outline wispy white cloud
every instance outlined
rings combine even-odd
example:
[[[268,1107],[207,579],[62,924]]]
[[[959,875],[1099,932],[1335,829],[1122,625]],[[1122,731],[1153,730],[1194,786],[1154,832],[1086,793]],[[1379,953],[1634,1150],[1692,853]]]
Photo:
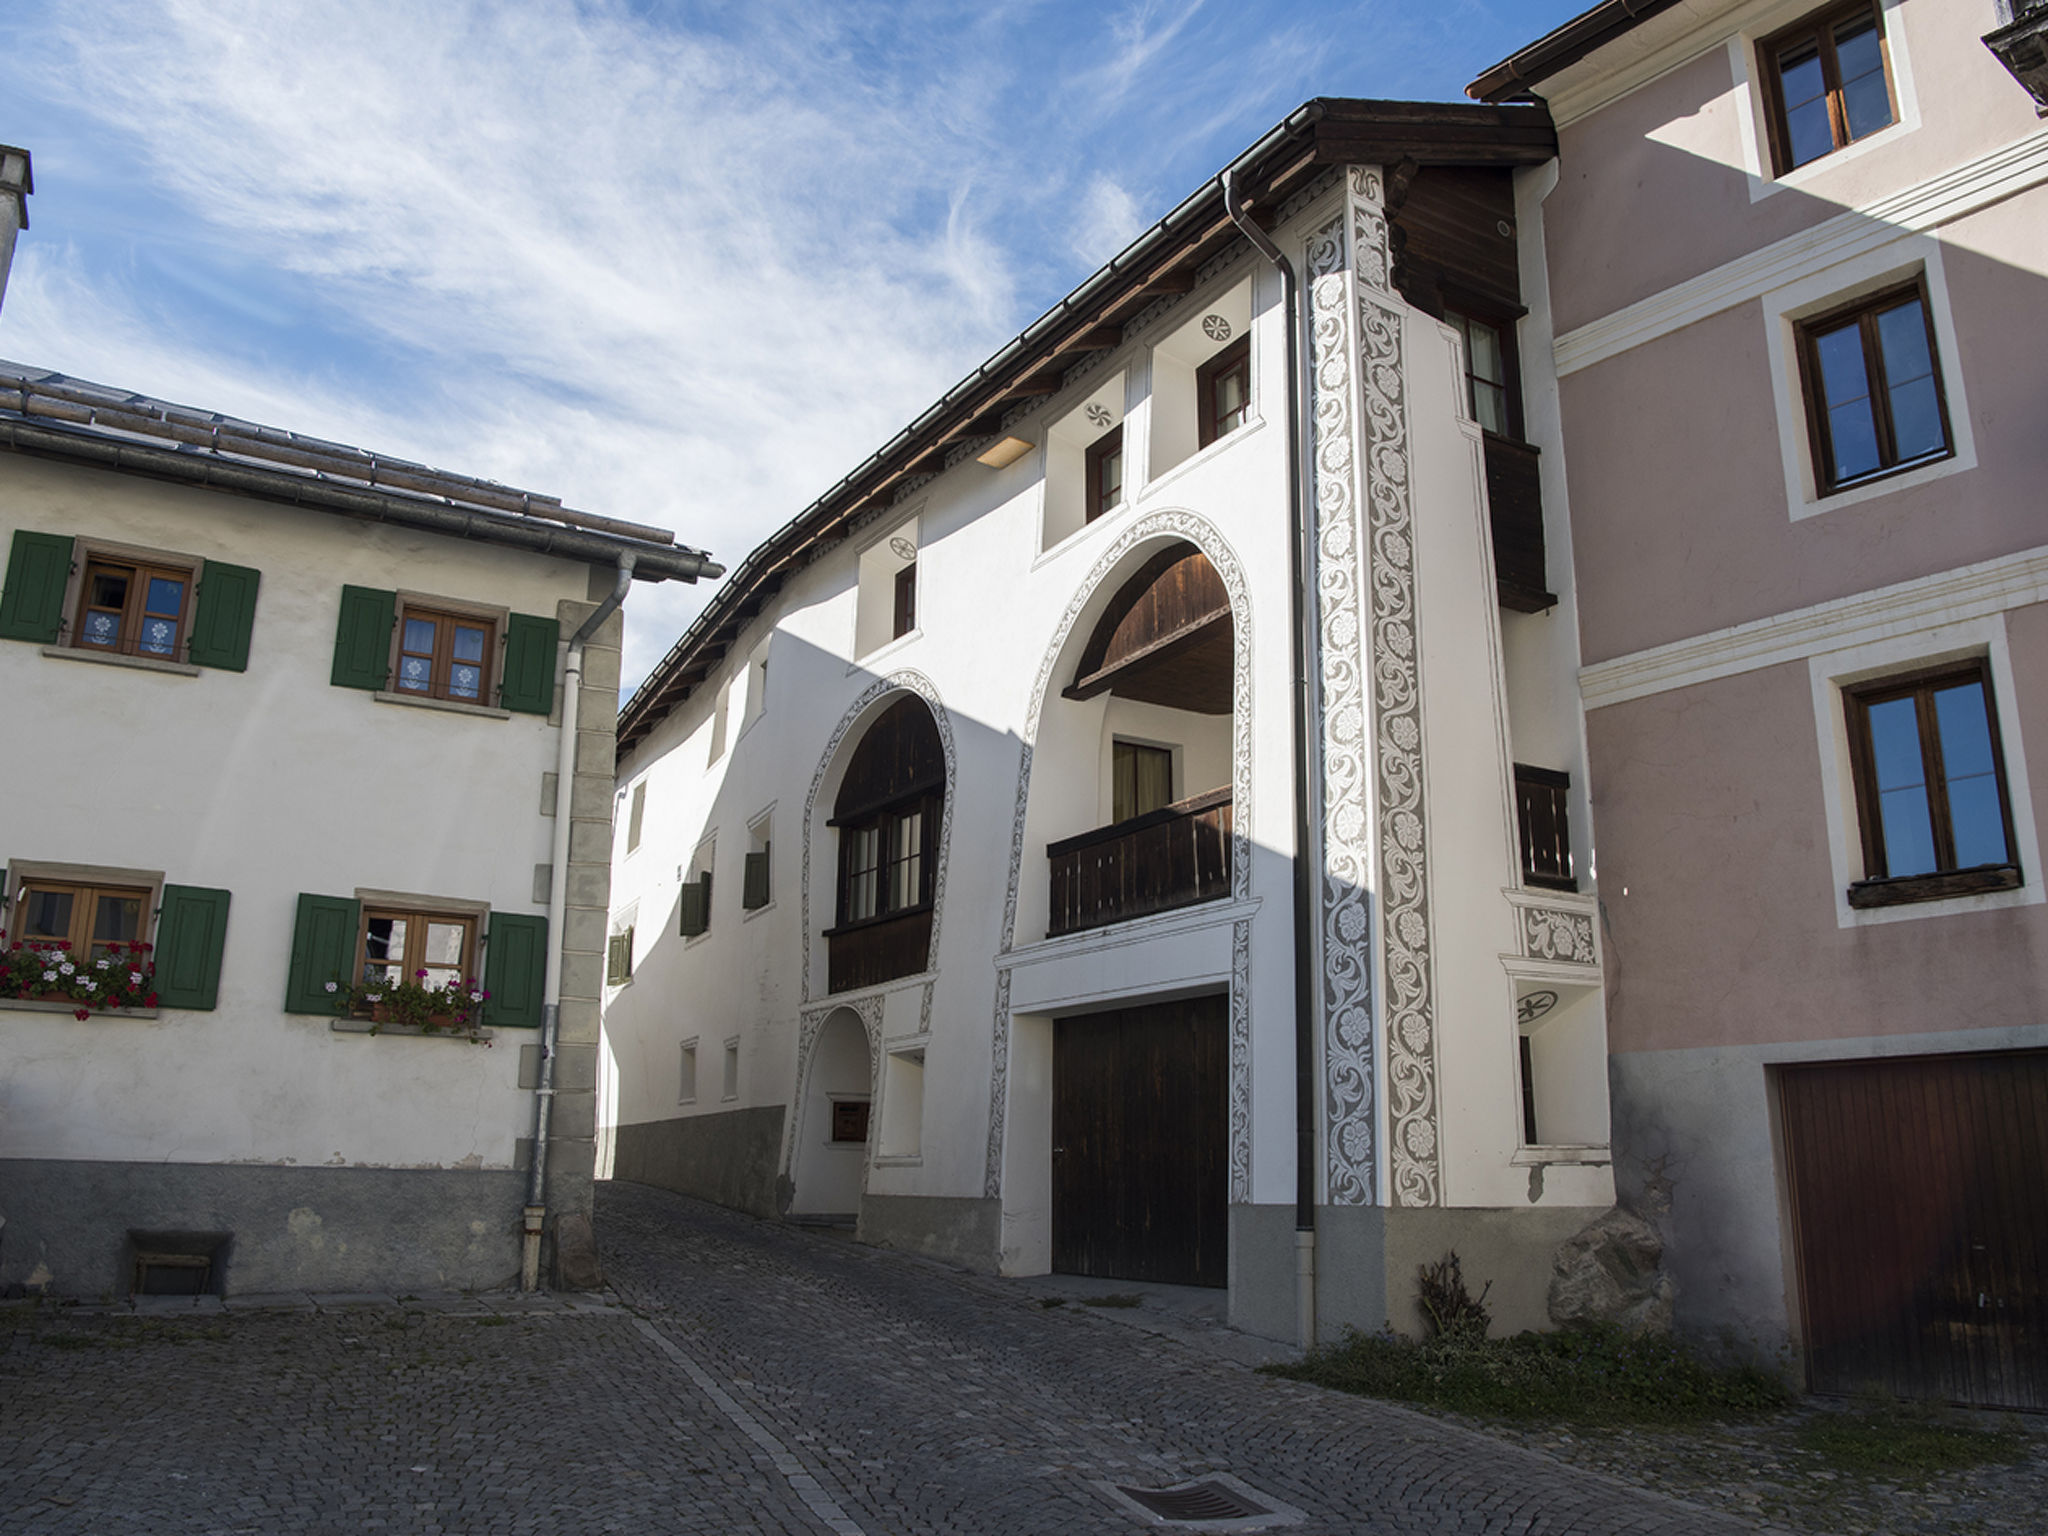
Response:
[[[613,0],[128,0],[19,0],[0,21],[0,139],[31,142],[43,184],[0,324],[0,355],[522,485],[597,511],[662,524],[732,564],[1301,96],[1339,39],[1389,39],[1385,0],[1288,1],[1267,12],[1149,0],[1106,14],[1073,0],[751,0],[745,5]],[[643,587],[630,608],[629,682],[659,657],[705,594]]]

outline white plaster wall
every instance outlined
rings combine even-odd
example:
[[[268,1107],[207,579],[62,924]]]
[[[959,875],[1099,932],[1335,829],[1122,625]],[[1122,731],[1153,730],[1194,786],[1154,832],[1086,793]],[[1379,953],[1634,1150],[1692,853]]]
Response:
[[[186,677],[43,656],[34,644],[0,642],[0,687],[22,727],[10,733],[0,807],[0,858],[161,870],[168,881],[232,891],[218,1009],[117,1020],[5,1009],[0,1041],[0,1157],[508,1167],[531,1118],[531,1095],[516,1086],[521,1030],[499,1031],[495,1049],[443,1040],[333,1033],[326,1019],[282,1014],[298,893],[349,896],[363,887],[474,901],[534,914],[535,866],[549,861],[552,820],[541,815],[543,774],[555,766],[556,729],[540,716],[487,719],[384,703],[328,682],[343,584],[422,591],[552,617],[559,599],[586,597],[584,565],[8,454],[0,459],[0,546],[19,528],[100,538],[255,567],[261,574],[248,670]]]
[[[1528,1174],[1514,1164],[1521,1133],[1513,986],[1498,958],[1519,952],[1518,918],[1502,891],[1517,884],[1519,872],[1500,615],[1496,600],[1479,428],[1464,417],[1460,357],[1454,333],[1427,317],[1411,313],[1406,334],[1424,721],[1424,754],[1437,1009],[1438,1103],[1445,1203],[1462,1207],[1534,1204]],[[1605,1205],[1613,1201],[1609,1171],[1573,1165],[1544,1180],[1541,1203]]]

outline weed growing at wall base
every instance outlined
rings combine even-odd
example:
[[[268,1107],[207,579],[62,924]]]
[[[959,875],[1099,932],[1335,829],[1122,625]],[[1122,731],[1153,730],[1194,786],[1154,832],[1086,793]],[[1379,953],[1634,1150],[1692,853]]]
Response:
[[[1705,1363],[1669,1338],[1598,1328],[1490,1339],[1467,1333],[1417,1341],[1386,1333],[1367,1335],[1352,1330],[1341,1345],[1314,1351],[1298,1364],[1266,1366],[1265,1371],[1339,1390],[1502,1419],[1536,1419],[1585,1425],[1653,1425],[1755,1417],[1787,1408],[1792,1398],[1778,1378],[1751,1366],[1717,1367]]]

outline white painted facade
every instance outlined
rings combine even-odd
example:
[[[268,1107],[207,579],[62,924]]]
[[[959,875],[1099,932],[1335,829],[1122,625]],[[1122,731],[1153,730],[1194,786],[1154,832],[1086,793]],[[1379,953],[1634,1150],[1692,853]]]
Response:
[[[561,737],[560,645],[548,638],[526,709],[497,707],[511,615],[534,615],[565,641],[614,583],[585,546],[548,554],[476,522],[471,538],[402,522],[408,510],[387,492],[382,521],[289,503],[292,474],[210,454],[200,462],[258,488],[242,496],[85,463],[113,440],[94,426],[53,434],[32,372],[6,397],[8,446],[40,449],[0,453],[0,548],[9,549],[9,605],[33,588],[23,543],[71,541],[61,629],[52,643],[0,638],[0,686],[12,713],[0,823],[9,943],[21,938],[24,886],[37,880],[145,891],[140,938],[156,943],[167,888],[194,887],[225,904],[212,1006],[193,1000],[75,1018],[71,1004],[0,997],[0,1282],[63,1294],[125,1294],[134,1254],[195,1244],[212,1255],[211,1291],[448,1289],[502,1285],[518,1275],[534,1118],[542,966],[550,942],[564,952],[557,1100],[548,1185],[551,1215],[589,1212],[590,1074],[601,960],[577,946],[601,942],[619,620],[608,620],[587,652],[569,913],[516,970],[528,1003],[517,1018],[486,1012],[481,1040],[380,1029],[290,1004],[302,894],[416,912],[460,910],[476,920],[468,969],[482,979],[514,921],[546,935]],[[193,609],[170,658],[90,652],[78,640],[86,567],[119,557],[189,572],[204,602],[210,564],[256,573],[245,668],[188,661]],[[345,587],[398,592],[398,601],[480,616],[493,633],[492,685],[477,705],[420,699],[335,681]],[[130,433],[121,450],[130,464],[162,450]],[[355,932],[333,955],[343,981],[355,965]],[[166,994],[169,953],[159,944],[157,983]],[[555,520],[551,537],[591,538]]]
[[[1191,293],[1156,303],[1050,395],[1002,423],[1031,450],[999,470],[977,461],[984,438],[787,577],[707,676],[619,762],[611,930],[632,933],[631,979],[607,988],[600,1088],[600,1172],[662,1181],[771,1214],[859,1214],[861,1235],[1024,1276],[1051,1268],[1053,1020],[1200,993],[1228,996],[1232,1318],[1280,1337],[1297,1332],[1294,843],[1287,309],[1278,272],[1242,242],[1208,263]],[[1584,786],[1568,574],[1551,558],[1563,603],[1546,616],[1503,615],[1497,605],[1479,429],[1470,417],[1457,335],[1390,287],[1381,172],[1356,166],[1324,176],[1271,233],[1301,273],[1315,320],[1312,651],[1315,865],[1316,1326],[1409,1327],[1414,1265],[1453,1245],[1478,1254],[1505,1326],[1539,1325],[1554,1242],[1610,1205],[1601,978],[1593,897],[1523,888],[1512,776],[1526,741]],[[865,727],[906,691],[931,705],[947,754],[931,968],[873,988],[829,993],[823,932],[835,919],[835,790]],[[1175,797],[1231,789],[1236,861],[1226,898],[1048,939],[1049,844],[1109,824],[1111,743],[1118,738],[1172,749]],[[1215,717],[1114,696],[1063,698],[1096,620],[1139,566],[1178,539],[1197,545],[1220,575],[1234,616],[1234,713]],[[1204,449],[1195,447],[1195,369],[1249,327],[1252,383],[1249,419]],[[1536,1040],[1544,1120],[1573,1128],[1571,1144],[1523,1145],[1516,1009],[1530,992],[1556,992],[1555,1019]],[[1124,432],[1123,504],[1084,524],[1081,474],[1088,440],[1115,425]],[[906,550],[917,560],[916,628],[889,640],[887,600]],[[714,875],[708,932],[678,933],[679,888],[707,867]],[[831,1141],[828,1100],[871,1099],[867,1143]],[[745,857],[771,848],[770,903],[742,908]],[[737,1082],[722,1092],[726,1042],[737,1042]],[[1561,483],[1548,520],[1561,540]]]

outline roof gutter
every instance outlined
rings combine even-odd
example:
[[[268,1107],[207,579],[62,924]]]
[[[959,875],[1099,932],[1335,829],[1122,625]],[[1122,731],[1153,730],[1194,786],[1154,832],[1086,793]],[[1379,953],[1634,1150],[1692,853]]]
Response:
[[[517,548],[540,554],[611,566],[630,553],[639,579],[695,581],[724,575],[724,568],[700,552],[485,510],[225,461],[213,456],[118,440],[97,432],[52,426],[0,416],[0,446],[299,506]]]
[[[1493,104],[1528,94],[1533,86],[1575,63],[1649,19],[1679,4],[1681,0],[1605,0],[1483,73],[1466,87],[1467,96]]]

